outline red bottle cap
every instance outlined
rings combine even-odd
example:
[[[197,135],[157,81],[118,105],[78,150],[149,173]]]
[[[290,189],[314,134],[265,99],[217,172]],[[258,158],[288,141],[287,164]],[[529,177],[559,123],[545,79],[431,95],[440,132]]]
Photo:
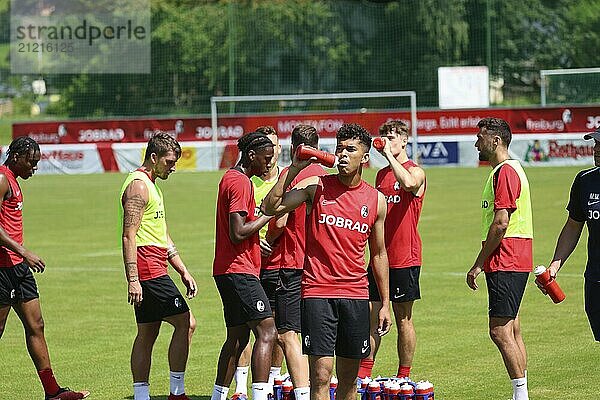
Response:
[[[373,147],[379,151],[381,151],[385,146],[385,139],[382,137],[375,137],[373,140]]]

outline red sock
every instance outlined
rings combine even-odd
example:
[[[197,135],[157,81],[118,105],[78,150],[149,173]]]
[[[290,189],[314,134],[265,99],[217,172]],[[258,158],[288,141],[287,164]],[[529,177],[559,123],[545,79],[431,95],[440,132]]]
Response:
[[[358,374],[359,378],[363,379],[366,377],[371,377],[373,367],[374,363],[374,360],[370,359],[362,359],[360,363]]]
[[[399,366],[397,377],[401,378],[410,376],[411,366]]]
[[[46,394],[50,394],[52,395],[57,394],[60,388],[53,374],[52,369],[45,369],[38,371],[38,374]]]

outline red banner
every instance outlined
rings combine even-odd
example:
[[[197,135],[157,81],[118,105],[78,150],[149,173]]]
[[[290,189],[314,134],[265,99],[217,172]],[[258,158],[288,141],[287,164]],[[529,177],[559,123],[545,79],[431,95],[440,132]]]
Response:
[[[180,141],[204,141],[213,138],[210,117],[200,118],[135,119],[35,122],[13,123],[13,137],[29,136],[42,144],[104,143],[127,142],[146,142],[156,130],[166,131],[174,135]],[[590,131],[600,126],[600,107],[554,107],[548,108],[496,109],[446,110],[418,111],[418,135],[448,135],[475,134],[477,122],[483,117],[497,117],[507,120],[515,134],[548,134],[581,133]],[[359,123],[375,135],[381,124],[392,119],[402,119],[410,125],[410,111],[388,112],[384,112],[275,115],[219,117],[218,136],[219,140],[234,140],[262,125],[271,125],[277,130],[282,138],[288,137],[295,126],[299,124],[307,124],[315,126],[322,137],[334,137],[337,130],[343,123]]]

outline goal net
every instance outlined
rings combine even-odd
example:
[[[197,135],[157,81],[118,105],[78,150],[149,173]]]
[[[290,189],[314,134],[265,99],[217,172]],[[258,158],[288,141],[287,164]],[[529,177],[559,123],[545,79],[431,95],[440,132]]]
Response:
[[[580,104],[587,104],[600,103],[600,92],[597,87],[600,87],[600,68],[582,68],[578,69],[540,70],[541,86],[541,105]]]

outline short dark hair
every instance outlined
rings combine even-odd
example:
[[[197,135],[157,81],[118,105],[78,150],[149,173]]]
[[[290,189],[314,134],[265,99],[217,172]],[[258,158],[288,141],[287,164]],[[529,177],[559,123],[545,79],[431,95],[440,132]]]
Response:
[[[39,144],[33,139],[27,136],[22,136],[14,139],[10,144],[7,152],[7,156],[5,164],[13,163],[11,159],[13,155],[25,156],[28,161],[33,155],[36,151],[40,151]]]
[[[278,137],[278,133],[273,126],[261,126],[257,128],[256,127],[255,132],[257,132],[262,133],[266,135],[274,135]]]
[[[500,137],[502,141],[506,146],[508,148],[512,138],[512,133],[509,124],[505,120],[498,118],[489,117],[481,119],[476,126],[481,129],[485,128],[488,133],[496,135]]]
[[[354,123],[348,124],[343,124],[339,129],[336,135],[336,139],[338,140],[358,139],[366,148],[368,152],[371,147],[372,140],[370,134],[365,128],[358,124]]]
[[[167,133],[163,131],[157,131],[151,138],[148,143],[145,154],[144,161],[147,161],[150,157],[153,152],[159,157],[164,157],[169,151],[173,151],[176,155],[178,159],[181,155],[181,148],[179,144],[175,138]]]
[[[270,147],[274,146],[272,141],[268,138],[266,134],[259,132],[251,132],[238,139],[237,144],[238,149],[242,153],[242,157],[247,156],[250,149],[255,151],[262,148]]]
[[[294,127],[291,134],[291,142],[293,147],[296,148],[302,144],[308,145],[316,148],[318,145],[319,136],[315,127],[309,125],[299,124]]]
[[[405,136],[409,136],[409,130],[407,124],[400,120],[393,120],[386,122],[380,126],[379,131],[379,135],[383,136],[396,133]]]

